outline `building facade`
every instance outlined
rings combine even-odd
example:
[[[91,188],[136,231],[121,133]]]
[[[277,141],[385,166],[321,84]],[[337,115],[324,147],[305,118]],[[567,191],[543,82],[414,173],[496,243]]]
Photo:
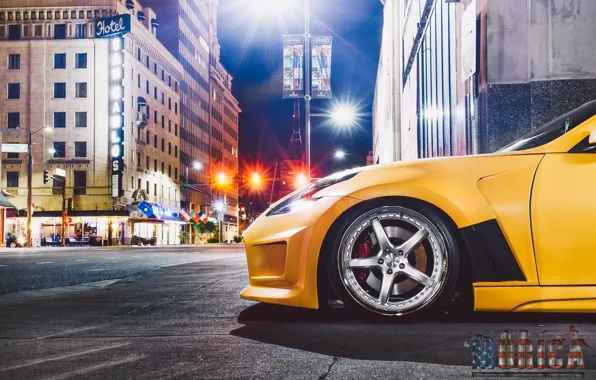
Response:
[[[180,153],[181,179],[183,184],[189,183],[197,186],[184,187],[182,195],[182,208],[208,213],[213,202],[213,196],[203,189],[211,180],[209,171],[211,154],[210,139],[211,132],[210,119],[210,87],[209,83],[210,71],[209,67],[210,51],[210,1],[200,0],[144,0],[145,4],[153,8],[163,20],[158,38],[183,66],[183,76],[180,86],[181,108],[181,149]],[[195,170],[195,163],[202,163],[203,170]]]
[[[527,132],[593,99],[596,72],[593,36],[596,32],[596,25],[591,21],[596,14],[596,3],[577,0],[532,0],[528,1],[504,0],[495,1],[479,0],[444,1],[440,0],[409,0],[401,3],[402,7],[384,26],[383,48],[402,53],[391,57],[393,66],[401,65],[400,74],[392,77],[386,70],[387,64],[380,65],[375,104],[375,141],[383,141],[382,136],[388,133],[398,139],[399,153],[392,156],[384,144],[376,144],[374,148],[376,161],[410,160],[429,157],[488,153],[496,151]],[[392,100],[381,90],[397,80],[401,80],[401,98]],[[382,122],[388,118],[383,112],[399,113],[401,117],[388,123]],[[397,32],[389,33],[391,23],[402,23]]]
[[[0,1],[0,59],[6,63],[0,66],[0,81],[8,85],[0,106],[2,121],[2,142],[26,144],[30,133],[32,140],[33,240],[36,244],[60,232],[62,201],[62,182],[56,179],[44,185],[44,169],[55,175],[63,170],[66,174],[66,198],[72,200],[73,209],[69,211],[70,223],[63,238],[84,235],[104,237],[110,244],[127,244],[135,236],[152,239],[158,244],[177,244],[181,223],[178,217],[180,198],[180,83],[182,79],[182,66],[156,39],[157,21],[153,11],[132,0],[108,0],[89,2],[77,0],[48,0],[42,8],[37,1],[27,0],[19,2]],[[27,213],[27,153],[2,153],[2,187],[17,197],[12,200],[16,207]],[[112,173],[114,136],[111,131],[114,116],[110,100],[112,96],[122,96],[123,127],[119,150],[123,164],[123,173],[119,192],[113,193],[114,183]],[[120,42],[110,39],[95,38],[96,22],[120,14],[130,14],[131,30]],[[26,227],[23,212],[16,212],[7,230],[24,236]],[[141,201],[150,202],[155,214],[150,218],[139,211],[138,206]],[[112,78],[121,69],[122,82]]]
[[[238,159],[239,155],[238,148],[238,121],[240,110],[238,102],[232,94],[232,77],[223,66],[220,61],[220,47],[217,35],[217,14],[218,0],[210,2],[210,39],[211,43],[210,58],[210,69],[211,115],[210,119],[211,137],[211,158],[209,168],[211,178],[215,179],[215,183],[218,183],[218,177],[226,178],[225,183],[220,188],[216,188],[218,198],[225,200],[225,209],[223,217],[223,237],[229,241],[239,234],[238,224],[239,214],[239,183],[238,178],[239,168]]]

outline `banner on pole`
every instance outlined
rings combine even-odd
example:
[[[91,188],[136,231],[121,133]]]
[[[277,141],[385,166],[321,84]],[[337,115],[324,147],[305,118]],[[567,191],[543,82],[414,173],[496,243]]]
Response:
[[[312,71],[311,75],[312,81],[312,99],[332,99],[331,78],[332,36],[320,36],[312,38],[311,47],[312,45]]]
[[[293,99],[294,98],[300,98],[304,96],[304,67],[305,45],[305,39],[303,35],[287,35],[283,37],[283,98]]]

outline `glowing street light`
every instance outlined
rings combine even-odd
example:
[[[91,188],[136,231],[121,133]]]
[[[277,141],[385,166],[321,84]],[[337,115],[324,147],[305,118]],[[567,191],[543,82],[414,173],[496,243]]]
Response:
[[[261,183],[261,178],[259,174],[260,173],[253,173],[252,176],[251,180],[251,184],[256,187],[257,185],[258,187]]]
[[[296,186],[297,188],[301,188],[307,185],[308,181],[306,177],[303,173],[301,173],[297,175]]]
[[[352,125],[356,122],[357,116],[356,109],[352,106],[344,104],[340,104],[333,108],[330,114],[332,121],[336,124],[340,126],[347,127]]]
[[[218,200],[219,201],[215,201],[213,206],[216,211],[221,214],[222,213],[225,211],[225,207],[226,205],[224,201]]]
[[[226,177],[224,173],[219,173],[217,177],[217,181],[219,185],[224,185],[226,182]]]
[[[49,150],[48,152],[53,155],[56,153],[56,149],[52,149],[54,148],[50,149]]]
[[[340,149],[336,150],[333,156],[337,161],[343,161],[346,157],[346,152],[343,150]]]
[[[193,168],[196,170],[203,170],[204,166],[201,162],[194,162],[193,164]]]

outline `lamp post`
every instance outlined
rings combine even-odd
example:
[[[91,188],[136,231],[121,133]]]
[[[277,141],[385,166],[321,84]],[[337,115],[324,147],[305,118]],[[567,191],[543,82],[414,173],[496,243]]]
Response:
[[[186,175],[186,199],[188,203],[189,212],[191,211],[190,208],[191,203],[190,200],[190,196],[189,169],[189,165],[186,165],[185,169]],[[204,166],[201,162],[194,162],[192,166],[195,170],[199,171],[203,170]],[[187,226],[188,231],[187,235],[187,239],[190,239],[191,244],[192,242],[192,231],[190,223],[188,223]]]
[[[310,96],[311,88],[311,61],[310,30],[310,0],[305,0],[305,58],[305,103],[306,133],[306,149],[307,171],[307,182],[310,183],[311,177],[311,94]]]

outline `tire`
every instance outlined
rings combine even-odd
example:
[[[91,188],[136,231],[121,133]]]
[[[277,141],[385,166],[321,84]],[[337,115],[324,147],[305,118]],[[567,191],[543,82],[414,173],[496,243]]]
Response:
[[[459,277],[460,255],[455,238],[455,230],[449,220],[429,206],[415,202],[402,205],[371,205],[348,213],[330,238],[330,250],[326,250],[326,270],[331,290],[347,309],[369,317],[373,315],[406,319],[423,315],[427,317],[444,310],[451,301]]]

